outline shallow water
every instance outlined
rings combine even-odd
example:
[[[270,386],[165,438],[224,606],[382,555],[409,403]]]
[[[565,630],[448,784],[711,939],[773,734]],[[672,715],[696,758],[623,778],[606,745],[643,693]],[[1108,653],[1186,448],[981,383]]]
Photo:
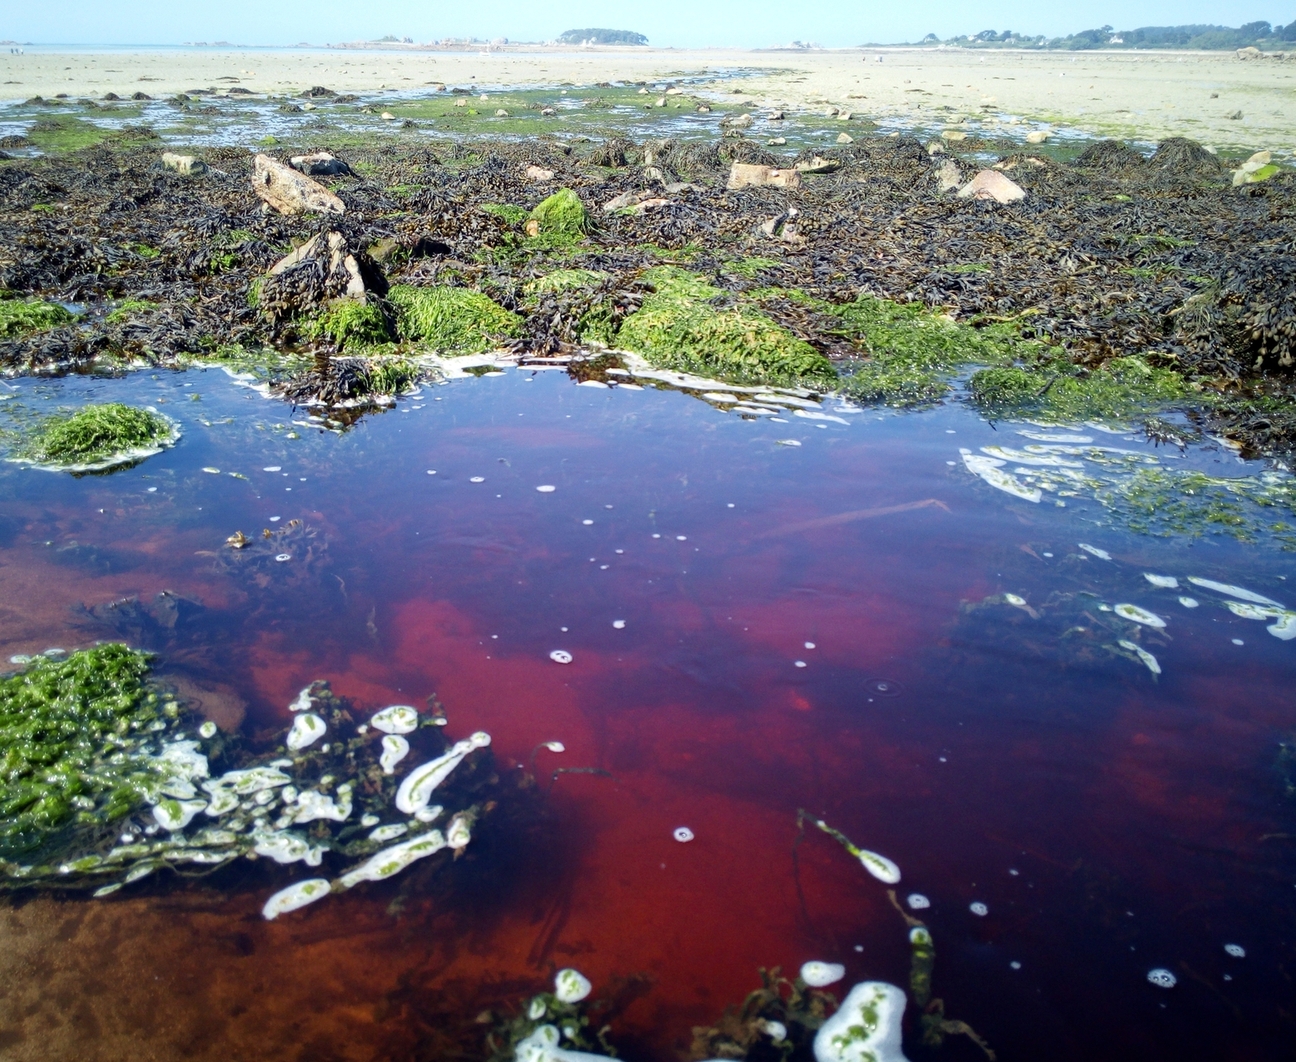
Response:
[[[1296,813],[1275,766],[1279,740],[1296,726],[1290,690],[1295,649],[1185,580],[1202,576],[1291,603],[1289,557],[1270,548],[1127,535],[1093,502],[1030,504],[993,489],[964,469],[959,447],[1025,446],[1019,425],[988,425],[955,405],[918,414],[841,413],[846,422],[744,420],[677,391],[579,387],[561,373],[521,371],[431,386],[339,436],[211,370],[17,383],[17,403],[37,411],[88,400],[150,403],[182,423],[180,445],[127,471],[82,478],[0,466],[0,650],[4,657],[124,635],[146,646],[254,737],[284,728],[294,694],[319,677],[366,709],[439,697],[455,737],[489,730],[500,770],[528,762],[539,742],[562,741],[565,753],[538,752],[540,777],[559,765],[603,771],[561,774],[525,831],[483,827],[462,861],[416,889],[374,884],[266,924],[259,907],[301,869],[252,866],[195,885],[156,884],[106,900],[28,898],[0,912],[0,1046],[6,1059],[202,1058],[427,1059],[478,1054],[486,1008],[500,1013],[571,965],[625,1004],[612,1021],[623,1058],[666,1061],[758,983],[757,967],[843,962],[848,980],[908,981],[906,929],[879,884],[818,830],[797,841],[798,807],[900,864],[899,895],[925,893],[937,956],[934,993],[1007,1059],[1280,1059],[1291,1050]],[[114,631],[77,609],[167,590],[190,600],[173,630]],[[284,563],[231,565],[226,535],[284,528],[294,518],[315,534]],[[1093,633],[1114,603],[1132,603],[1166,618],[1165,630],[1120,628],[1158,658],[1161,676]],[[1181,458],[1114,435],[1109,443],[1227,475],[1249,471],[1224,450],[1201,448]],[[1179,978],[1169,992],[1146,980],[1160,966]],[[948,1058],[981,1057],[968,1042],[949,1041]],[[1154,587],[1142,573],[1178,577],[1181,590]]]

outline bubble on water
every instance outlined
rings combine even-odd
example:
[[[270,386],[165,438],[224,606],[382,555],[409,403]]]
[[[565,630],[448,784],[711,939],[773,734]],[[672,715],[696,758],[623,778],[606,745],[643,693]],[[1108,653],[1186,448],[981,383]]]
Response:
[[[1167,989],[1173,988],[1177,983],[1177,979],[1172,972],[1164,968],[1156,968],[1149,971],[1146,976],[1148,981],[1155,986]]]
[[[1225,944],[1224,949],[1228,955],[1237,958],[1244,958],[1246,954],[1245,948],[1237,944]]]
[[[1153,613],[1138,606],[1128,603],[1118,603],[1113,610],[1116,615],[1124,619],[1144,625],[1160,629],[1166,627],[1166,622],[1160,617]]]
[[[1177,589],[1179,585],[1177,578],[1170,576],[1163,576],[1144,572],[1144,578],[1154,587],[1170,589]]]
[[[1104,550],[1086,543],[1078,543],[1079,548],[1089,554],[1101,560],[1109,561],[1112,559],[1111,554]]]
[[[263,469],[264,472],[272,473],[275,472],[280,472],[283,466],[265,466]]]
[[[778,445],[793,447],[799,447],[802,445],[800,441],[795,439],[782,439],[776,441]]]
[[[595,522],[591,519],[582,519],[582,524],[586,526],[591,526]]]
[[[148,489],[147,487],[147,492],[152,493],[157,492],[158,488],[156,487],[149,487]]]
[[[280,516],[272,516],[268,518],[270,522],[278,522],[282,519]]]
[[[909,907],[914,910],[920,910],[929,908],[931,904],[929,898],[922,894],[918,893],[913,893],[908,896],[906,901]]]
[[[588,979],[574,969],[568,968],[559,971],[555,977],[555,995],[560,1002],[569,1004],[579,1002],[587,997],[592,990],[592,986]]]
[[[436,470],[432,469],[428,469],[426,472],[427,475],[435,475],[437,474]]]
[[[886,697],[893,697],[899,695],[902,688],[899,683],[892,680],[884,679],[878,679],[870,681],[865,688],[871,693],[877,696]]]
[[[672,835],[676,841],[683,843],[691,842],[694,838],[694,834],[692,830],[684,825],[674,830]]]
[[[209,466],[206,466],[201,469],[202,472],[210,474],[220,474],[220,470],[221,469]]]
[[[808,641],[804,643],[804,648],[808,650],[812,650],[816,648],[816,643]]]
[[[202,738],[209,739],[215,736],[218,729],[215,723],[209,720],[201,724],[199,728],[199,733]]]
[[[282,553],[275,556],[275,560],[278,562],[287,562],[292,559],[292,555],[287,553]]]
[[[555,485],[544,484],[546,485],[540,485],[536,487],[536,491],[543,493],[553,493],[556,489]]]
[[[659,539],[662,537],[660,533],[655,533],[651,536],[655,539]]]
[[[686,541],[688,536],[683,535],[677,535],[676,538],[679,541]]]
[[[1231,640],[1234,645],[1238,646],[1242,646],[1245,644],[1243,639],[1233,638]]]
[[[1016,970],[1021,970],[1022,964],[1018,961],[1013,961],[1009,964],[1011,969]]]
[[[1187,596],[1180,596],[1178,600],[1182,607],[1191,609],[1199,607],[1199,602],[1194,598]]]
[[[827,963],[819,960],[813,960],[803,964],[800,970],[801,979],[809,986],[813,988],[821,988],[834,984],[842,979],[845,975],[845,967],[840,964]]]
[[[978,901],[969,904],[969,911],[979,917],[984,917],[988,915],[989,909],[987,905]]]
[[[485,477],[479,476],[470,477],[470,483],[481,483],[485,482]]]
[[[794,662],[794,666],[800,668],[805,668],[807,665],[805,661],[801,660],[797,660]]]
[[[570,664],[573,659],[571,652],[559,649],[552,651],[549,655],[551,660],[560,664]]]
[[[625,628],[626,624],[626,620],[614,620],[612,624],[613,628],[619,630]]]
[[[565,746],[561,741],[550,741],[542,744],[542,747],[554,753],[562,753],[566,751]]]

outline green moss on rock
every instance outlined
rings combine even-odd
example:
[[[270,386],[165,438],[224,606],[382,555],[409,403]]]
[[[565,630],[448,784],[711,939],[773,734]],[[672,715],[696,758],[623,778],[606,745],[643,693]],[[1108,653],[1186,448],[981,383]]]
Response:
[[[524,286],[524,290],[528,295],[552,292],[565,292],[595,287],[607,279],[608,273],[596,270],[573,268],[575,269],[559,269],[538,278],[528,281]]]
[[[521,329],[521,318],[500,306],[482,293],[465,288],[435,287],[422,288],[402,285],[391,289],[388,298],[396,313],[399,339],[430,345],[440,352],[450,354],[481,353],[494,347],[500,339],[517,336]]]
[[[56,661],[39,656],[21,672],[0,681],[0,856],[12,856],[39,848],[53,833],[75,822],[106,824],[128,813],[140,803],[157,774],[145,759],[122,754],[124,739],[152,723],[160,714],[158,695],[144,684],[149,668],[148,656],[119,644],[105,644]]]
[[[75,317],[61,305],[32,299],[0,299],[0,339],[16,337],[34,332],[48,330],[71,322]]]
[[[832,364],[808,344],[752,306],[740,303],[722,308],[709,302],[727,294],[694,274],[667,265],[647,271],[644,278],[655,289],[640,309],[623,322],[616,340],[620,346],[640,354],[659,367],[723,377],[741,382],[776,383],[800,380],[828,383],[837,377]]]
[[[168,419],[153,411],[118,403],[87,406],[71,414],[55,414],[40,421],[26,432],[17,449],[17,459],[44,465],[73,467],[107,467],[117,459],[128,460],[133,456],[156,450],[173,442],[177,434],[174,426]]]
[[[539,203],[531,212],[528,219],[528,235],[545,237],[562,242],[574,242],[580,240],[588,233],[590,226],[588,215],[584,206],[575,192],[564,187]]]

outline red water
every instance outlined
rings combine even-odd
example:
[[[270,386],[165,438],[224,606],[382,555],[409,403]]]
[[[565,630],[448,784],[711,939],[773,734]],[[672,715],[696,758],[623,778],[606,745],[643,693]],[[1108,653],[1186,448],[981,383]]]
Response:
[[[6,655],[113,636],[73,616],[73,606],[171,590],[206,607],[157,645],[163,663],[246,700],[249,736],[286,725],[288,700],[316,677],[368,709],[438,695],[455,736],[485,728],[502,771],[526,763],[539,741],[562,740],[564,754],[538,753],[540,779],[556,766],[599,768],[604,774],[561,773],[530,821],[487,828],[446,875],[357,891],[269,924],[258,915],[266,894],[295,875],[253,868],[194,887],[161,887],[116,902],[32,899],[0,913],[0,1055],[17,1059],[418,1059],[483,1057],[481,1011],[505,1012],[564,966],[577,966],[616,1007],[613,1038],[628,1059],[671,1060],[688,1047],[691,1026],[711,1022],[758,984],[757,967],[842,961],[851,980],[908,981],[906,929],[879,884],[817,830],[798,841],[796,809],[805,808],[902,866],[899,894],[926,893],[937,952],[935,992],[1006,1059],[1274,1059],[1291,1057],[1296,904],[1293,809],[1274,766],[1280,736],[1293,730],[1291,646],[1215,608],[1173,614],[1160,683],[1125,660],[1070,660],[1060,640],[960,606],[1006,590],[1040,601],[1061,584],[1128,601],[1144,570],[1212,575],[1270,592],[1291,564],[1235,547],[1190,547],[1094,528],[1095,511],[1036,508],[989,491],[949,461],[996,432],[955,409],[901,417],[851,416],[851,427],[741,422],[680,394],[584,389],[555,374],[476,380],[435,388],[341,437],[305,429],[291,442],[269,427],[289,413],[207,372],[179,376],[46,385],[50,394],[167,401],[187,430],[181,446],[128,472],[78,479],[13,469],[0,478],[0,650]],[[319,531],[326,558],[311,570],[274,570],[267,586],[213,567],[225,536],[296,519]],[[1074,542],[1101,539],[1115,563],[1081,560]],[[1164,965],[1180,978],[1170,992],[1148,985],[1146,971]],[[981,1054],[957,1038],[939,1052],[956,1060]]]

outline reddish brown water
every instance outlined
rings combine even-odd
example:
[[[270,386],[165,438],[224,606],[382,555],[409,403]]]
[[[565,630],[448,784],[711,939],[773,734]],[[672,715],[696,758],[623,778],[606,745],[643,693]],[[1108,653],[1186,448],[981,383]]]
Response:
[[[1035,507],[992,491],[948,460],[1004,435],[955,408],[905,416],[852,415],[850,425],[746,423],[678,393],[580,388],[556,373],[454,382],[338,436],[301,427],[295,442],[270,427],[291,415],[211,371],[112,381],[23,382],[20,400],[37,410],[62,400],[158,401],[186,427],[180,446],[129,471],[81,479],[9,467],[0,474],[0,651],[7,656],[115,636],[74,609],[167,590],[193,600],[175,630],[136,637],[236,714],[251,737],[285,725],[295,691],[319,677],[366,709],[438,695],[455,736],[487,729],[501,769],[526,762],[539,741],[562,740],[566,753],[539,752],[540,774],[561,765],[605,772],[561,774],[526,830],[485,829],[460,862],[438,877],[363,888],[268,924],[258,913],[269,892],[302,874],[251,867],[197,886],[160,886],[110,901],[38,898],[8,902],[0,917],[0,1058],[414,1060],[481,1056],[482,1010],[501,1013],[572,965],[620,1004],[612,1022],[623,1057],[647,1061],[679,1058],[694,1025],[712,1021],[758,983],[757,967],[842,961],[849,977],[908,984],[906,929],[879,884],[818,831],[796,842],[801,806],[901,865],[900,895],[926,893],[937,953],[935,992],[1006,1059],[1289,1059],[1293,1041],[1296,817],[1275,765],[1279,739],[1296,728],[1291,681],[1295,648],[1215,606],[1186,611],[1142,580],[1142,571],[1208,576],[1281,597],[1290,561],[1243,548],[1142,539],[1096,525],[1101,509]],[[1062,632],[1015,609],[961,609],[1007,590],[1033,602],[1082,589],[1169,615],[1159,681],[1127,659],[1072,653]],[[296,518],[317,532],[312,555],[250,575],[217,568],[226,535],[284,526]],[[1180,983],[1168,992],[1145,980],[1152,967],[1173,969]],[[981,1056],[957,1038],[939,1053],[954,1060]],[[1110,550],[1110,564],[1079,553],[1077,540]]]

